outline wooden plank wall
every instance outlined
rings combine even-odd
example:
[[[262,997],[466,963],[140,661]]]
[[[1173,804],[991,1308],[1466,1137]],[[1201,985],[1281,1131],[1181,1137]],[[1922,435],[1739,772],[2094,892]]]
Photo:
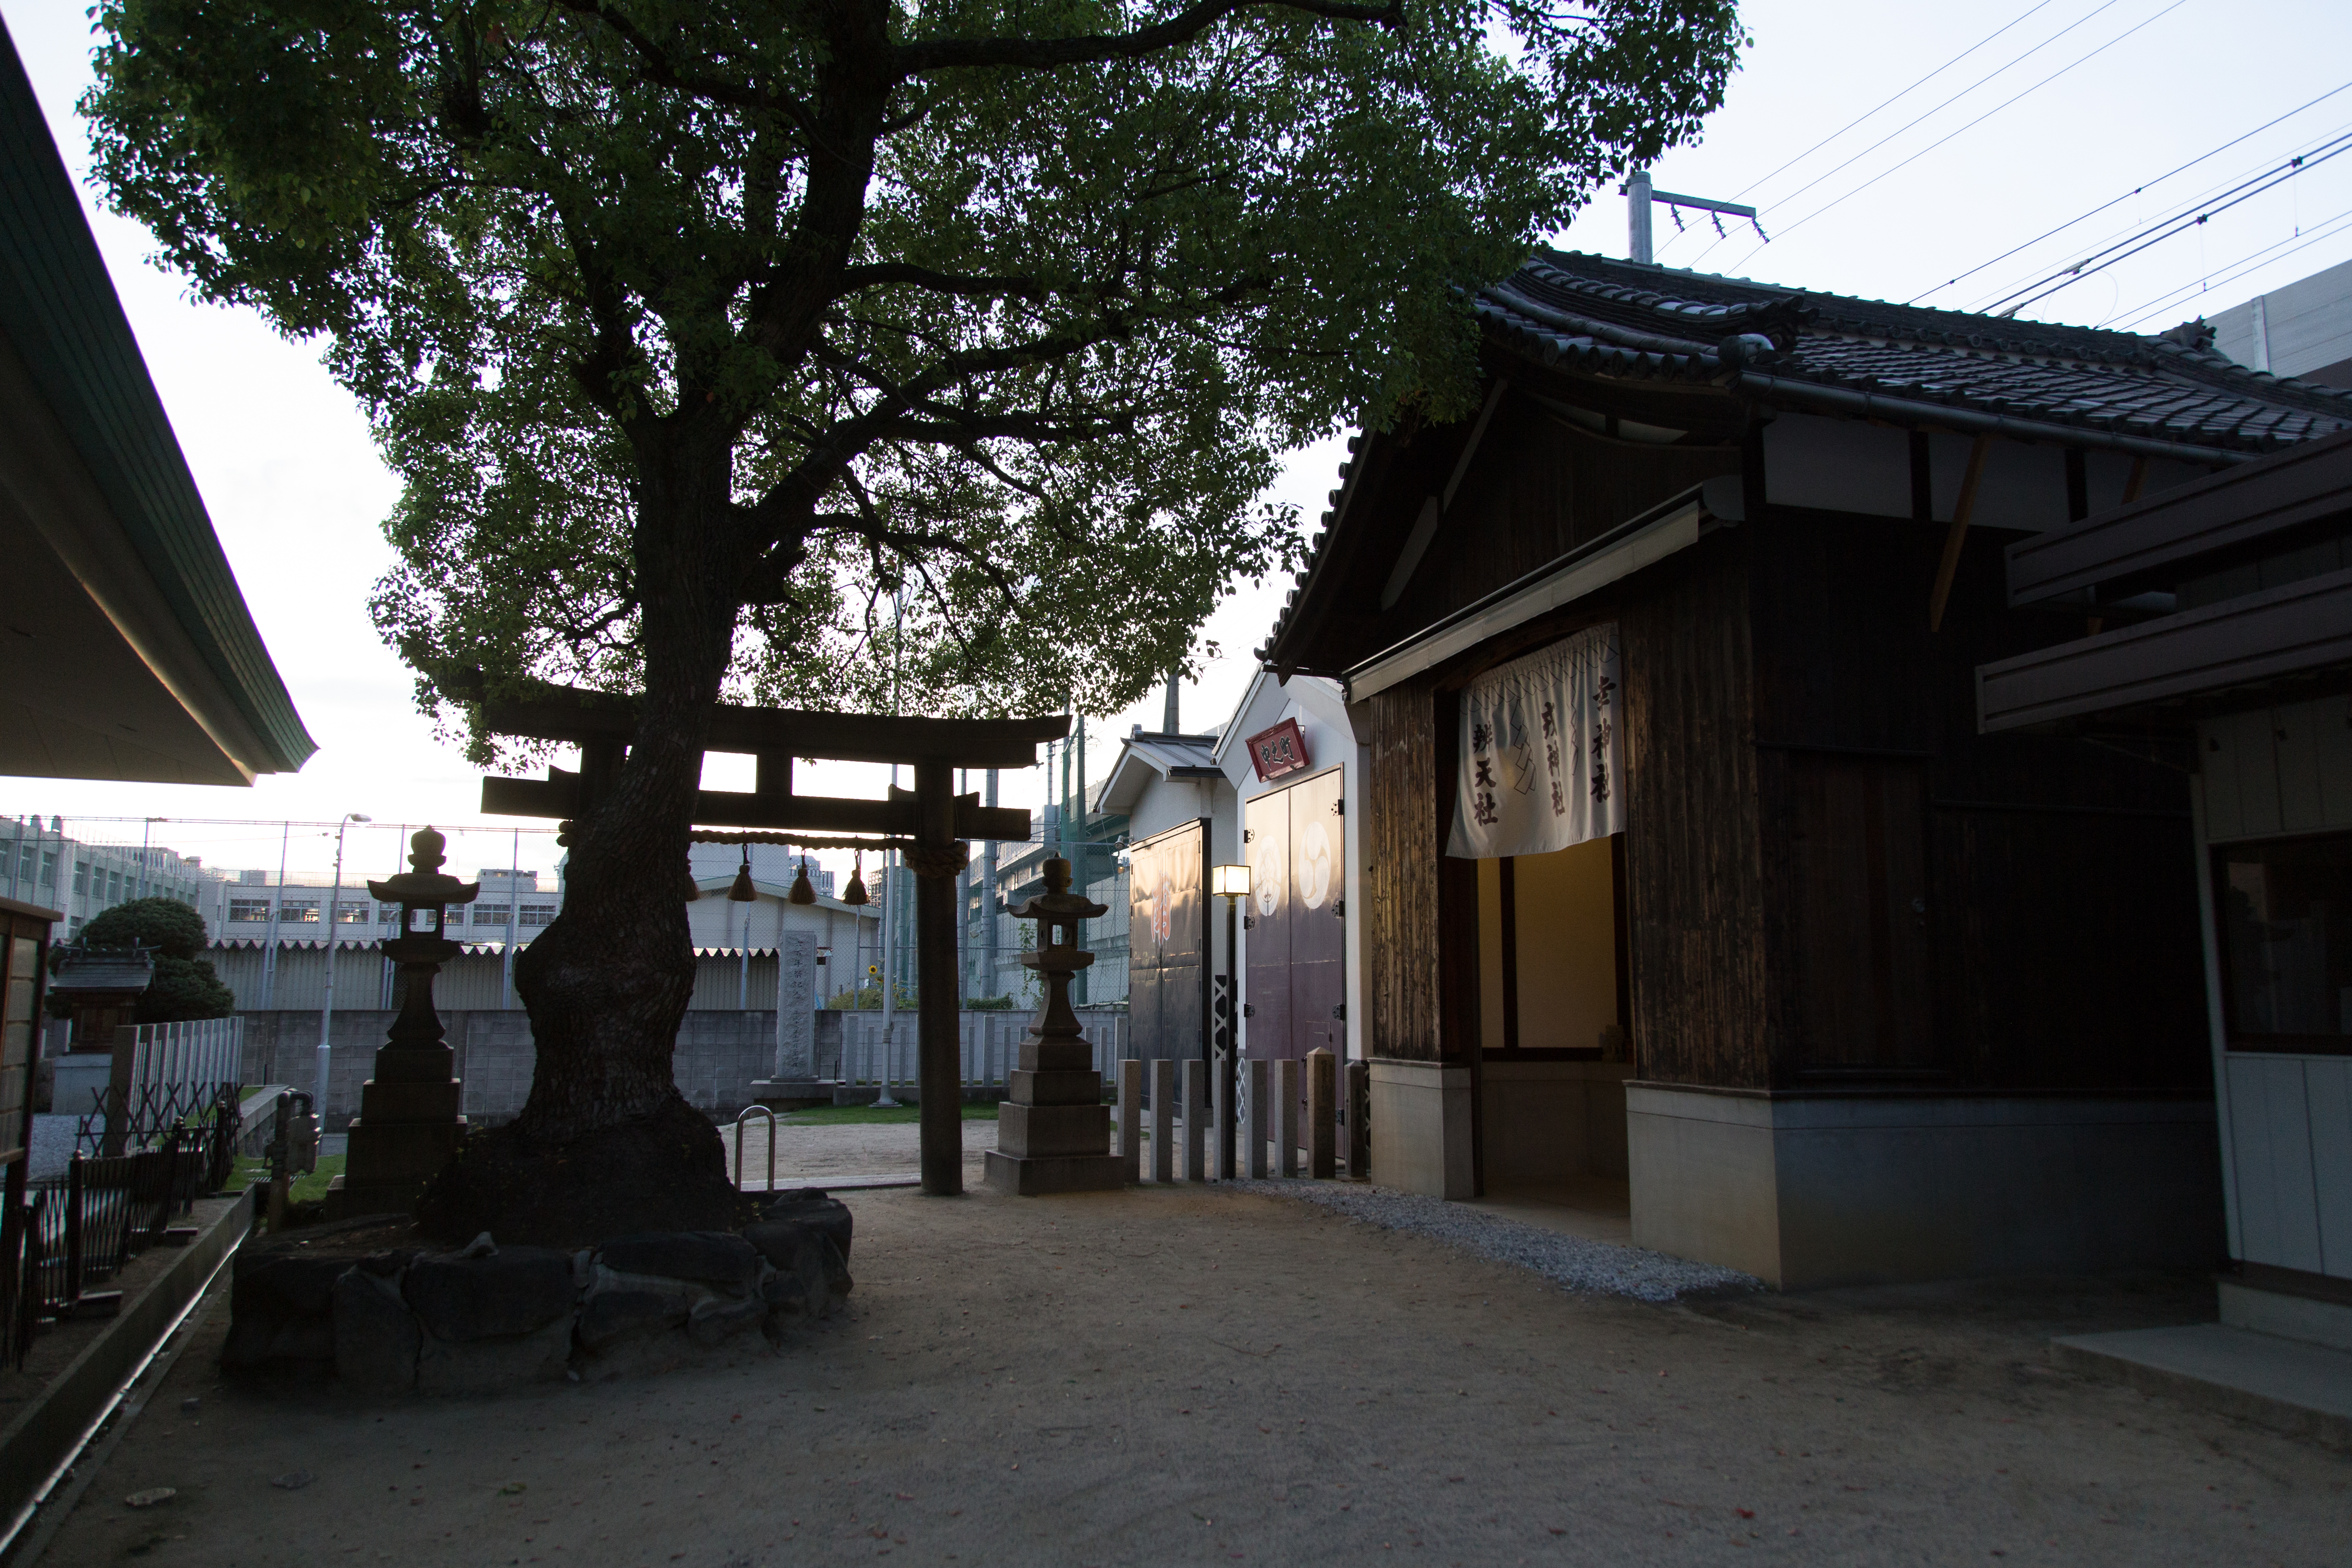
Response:
[[[1622,605],[1620,622],[1626,689],[1623,743],[1627,786],[1626,878],[1633,996],[1632,1043],[1638,1076],[1657,1080],[1743,1087],[1764,1086],[1764,958],[1760,919],[1762,863],[1751,707],[1753,680],[1744,532],[1719,532],[1643,579],[1643,591]]]
[[[1946,532],[1943,525],[1778,510],[1746,529],[1754,552],[1755,717],[1767,898],[1763,917],[1768,1052],[1772,1083],[1792,1088],[1852,1053],[1802,1037],[1802,889],[1788,832],[1806,758],[1842,757],[1925,772],[1927,922],[1933,949],[1932,1049],[1906,1064],[1958,1088],[2198,1088],[2209,1079],[2186,777],[2176,771],[2069,736],[1978,734],[1974,722],[1974,668],[1980,663],[2082,633],[2080,620],[2007,608],[2000,548],[2014,535],[1984,529],[1971,532],[1941,632],[1928,632],[1926,605]]]
[[[1516,393],[1499,407],[1446,518],[1407,591],[1380,620],[1379,647],[1398,640],[1558,558],[1567,552],[1706,479],[1739,470],[1739,451],[1735,446],[1670,447],[1616,440],[1580,429]]]
[[[1439,757],[1452,753],[1436,731],[1439,705],[1433,680],[1423,677],[1375,694],[1368,701],[1370,726],[1366,821],[1350,827],[1365,835],[1363,917],[1367,922],[1363,943],[1370,1054],[1374,1058],[1429,1061],[1448,1054],[1442,1016],[1441,840],[1438,810]]]

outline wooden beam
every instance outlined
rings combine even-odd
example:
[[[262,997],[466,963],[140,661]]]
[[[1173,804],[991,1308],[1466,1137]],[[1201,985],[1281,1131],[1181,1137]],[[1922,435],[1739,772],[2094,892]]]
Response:
[[[1973,442],[1931,595],[1929,613],[1931,633],[1938,631],[1957,572],[1971,513],[1993,437],[1980,434]]]
[[[909,837],[920,830],[920,815],[912,798],[878,801],[795,795],[772,796],[741,792],[702,791],[698,794],[694,820],[702,826]],[[488,777],[482,780],[481,809],[487,814],[565,819],[581,815],[579,776],[557,770],[546,780]],[[954,799],[952,831],[956,838],[1025,840],[1032,831],[1031,814],[1024,807],[981,807],[976,793]]]
[[[999,720],[912,718],[741,707],[721,704],[713,707],[706,744],[711,750],[901,764],[943,760],[951,766],[1019,768],[1035,765],[1037,745],[1067,736],[1072,721],[1068,715]],[[484,703],[483,724],[491,733],[577,744],[599,739],[625,742],[635,736],[639,708],[635,698],[552,688],[550,694],[529,700]]]

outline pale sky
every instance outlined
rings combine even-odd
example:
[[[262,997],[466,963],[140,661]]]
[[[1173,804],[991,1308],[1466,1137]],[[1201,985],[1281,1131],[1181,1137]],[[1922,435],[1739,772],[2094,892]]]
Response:
[[[2027,309],[2033,317],[2157,331],[2352,258],[2352,155],[2323,162],[2351,123],[2352,23],[2345,0],[2010,0],[1964,6],[1917,0],[1766,0],[1743,8],[1755,45],[1701,144],[1668,153],[1654,172],[1659,189],[1757,205],[1769,246],[1738,229],[1722,243],[1695,213],[1682,237],[1663,207],[1655,215],[1661,262],[1862,297],[1909,300],[2106,203],[2106,210],[1921,301],[1978,310],[2168,215],[2308,153],[2302,174]],[[91,836],[139,837],[139,816],[171,816],[155,838],[226,866],[276,864],[278,833],[198,825],[191,818],[331,821],[346,812],[464,830],[452,857],[464,868],[506,861],[509,829],[478,813],[478,778],[414,710],[410,676],[372,630],[365,599],[392,556],[378,530],[396,494],[354,404],[320,368],[317,346],[281,342],[251,313],[192,303],[183,283],[151,266],[145,232],[98,210],[87,184],[88,137],[72,106],[90,82],[83,0],[0,0],[8,26],[89,211],[100,247],[248,605],[320,751],[298,775],[266,776],[248,791],[0,777],[0,813],[131,818]],[[1242,693],[1287,583],[1243,584],[1204,632],[1224,649],[1181,694],[1188,730],[1224,720]],[[1343,449],[1337,437],[1295,457],[1276,493],[1297,503],[1311,532]],[[1625,208],[1611,188],[1559,239],[1567,247],[1624,255]],[[1089,771],[1098,779],[1131,721],[1159,727],[1159,697],[1090,724]],[[804,790],[878,795],[881,771],[838,764],[803,773]],[[294,868],[325,871],[333,839],[313,829],[295,837]],[[389,833],[354,836],[354,859],[390,869]],[[1007,805],[1041,798],[1034,773],[1004,777]],[[554,846],[525,837],[522,863],[552,868]],[[749,787],[715,758],[711,785]],[[2237,144],[2152,185],[2179,166],[2242,136]]]

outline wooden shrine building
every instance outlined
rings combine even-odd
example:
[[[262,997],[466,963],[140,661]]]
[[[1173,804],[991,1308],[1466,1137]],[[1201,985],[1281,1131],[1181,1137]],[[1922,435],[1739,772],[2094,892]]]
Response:
[[[2153,338],[1873,303],[1580,255],[1544,252],[1478,298],[1486,395],[1474,417],[1360,437],[1297,588],[1260,656],[1273,671],[1339,679],[1368,755],[1356,895],[1375,1181],[1452,1197],[1574,1174],[1621,1192],[1634,1244],[1736,1267],[1783,1287],[2035,1269],[2209,1263],[2221,1256],[2222,1225],[2187,781],[2168,753],[2125,730],[1979,733],[1978,667],[2172,607],[2138,593],[2011,605],[2000,547],[2352,424],[2352,396],[2235,367],[2192,329]]]

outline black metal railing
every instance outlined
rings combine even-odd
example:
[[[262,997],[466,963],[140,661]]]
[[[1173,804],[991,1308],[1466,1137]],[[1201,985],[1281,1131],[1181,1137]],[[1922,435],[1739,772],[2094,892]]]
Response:
[[[0,1352],[20,1368],[39,1324],[66,1317],[98,1285],[118,1275],[131,1260],[163,1238],[173,1217],[188,1214],[198,1197],[222,1190],[235,1170],[239,1145],[252,1139],[242,1117],[237,1085],[225,1082],[212,1090],[168,1119],[158,1119],[136,1149],[113,1155],[93,1154],[78,1145],[63,1173],[26,1183],[21,1205],[0,1218]]]

